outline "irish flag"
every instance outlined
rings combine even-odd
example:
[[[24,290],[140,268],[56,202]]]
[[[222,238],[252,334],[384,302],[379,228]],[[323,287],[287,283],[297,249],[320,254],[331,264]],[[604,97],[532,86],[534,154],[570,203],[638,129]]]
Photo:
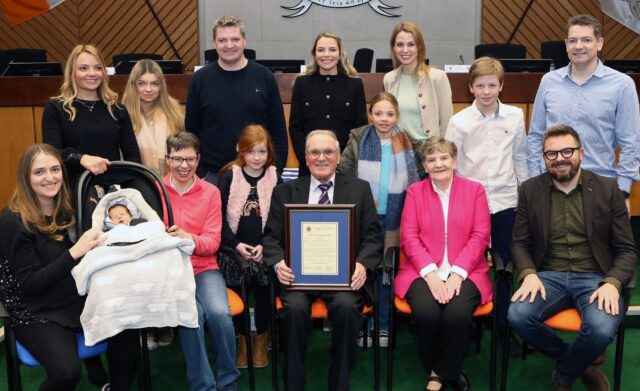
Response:
[[[10,25],[16,26],[32,18],[47,12],[51,9],[64,2],[64,0],[0,0],[0,8],[3,10]]]

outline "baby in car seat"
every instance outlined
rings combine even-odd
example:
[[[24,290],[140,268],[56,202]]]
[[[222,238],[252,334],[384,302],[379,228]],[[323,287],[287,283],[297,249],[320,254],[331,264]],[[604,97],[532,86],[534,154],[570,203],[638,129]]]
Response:
[[[111,229],[120,224],[128,226],[131,225],[135,225],[148,221],[140,216],[141,214],[133,201],[129,199],[126,195],[122,195],[110,200],[109,200],[107,204],[103,230],[106,231]]]

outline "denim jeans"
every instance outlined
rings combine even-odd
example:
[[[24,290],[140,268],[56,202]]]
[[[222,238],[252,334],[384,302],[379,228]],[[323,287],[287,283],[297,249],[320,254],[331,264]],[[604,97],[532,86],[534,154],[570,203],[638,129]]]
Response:
[[[187,379],[190,391],[204,391],[227,390],[232,391],[237,389],[237,380],[241,376],[235,364],[236,350],[235,337],[230,310],[228,303],[227,289],[221,273],[217,270],[208,270],[195,275],[196,289],[196,298],[198,314],[199,329],[180,327],[178,331],[186,364]],[[216,358],[216,374],[214,378],[207,356],[204,333],[205,325],[208,332],[211,346]]]
[[[386,284],[381,273],[377,279],[377,293],[378,295],[377,300],[379,315],[379,331],[389,331],[389,302],[391,293],[390,284],[387,280]],[[385,215],[378,215],[378,219],[383,235],[385,232]],[[373,317],[368,322],[369,329],[373,331]]]
[[[510,249],[511,242],[516,213],[514,208],[508,208],[491,214],[491,243],[492,247],[500,256],[505,267],[511,262]],[[506,279],[500,279],[496,287],[496,301],[495,305],[497,318],[496,319],[498,326],[501,330],[505,328],[508,309],[510,301],[510,282]]]
[[[546,300],[542,300],[539,293],[533,303],[529,303],[529,299],[512,303],[509,308],[508,317],[509,324],[527,343],[556,360],[556,375],[559,381],[565,384],[571,384],[606,348],[613,340],[623,316],[624,305],[622,295],[619,300],[620,313],[616,316],[608,314],[603,310],[599,310],[597,301],[589,305],[589,299],[604,277],[602,273],[586,273],[542,271],[538,275],[544,286],[546,293]],[[574,342],[570,344],[565,342],[549,327],[542,322],[558,312],[569,308],[576,308],[583,318],[580,331]]]

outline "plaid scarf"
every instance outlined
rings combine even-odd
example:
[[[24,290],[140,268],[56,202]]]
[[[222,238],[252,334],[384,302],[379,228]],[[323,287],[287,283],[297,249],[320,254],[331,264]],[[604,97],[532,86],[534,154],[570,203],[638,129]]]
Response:
[[[407,188],[419,180],[416,166],[415,157],[411,142],[408,136],[396,126],[392,130],[392,136],[391,140],[392,152],[386,213],[384,220],[385,229],[384,236],[384,247],[395,246],[399,245],[399,230],[402,211],[404,204]],[[381,158],[381,142],[373,125],[368,125],[363,131],[359,144],[358,171],[358,177],[369,182],[375,203],[378,204],[378,199],[380,184]]]

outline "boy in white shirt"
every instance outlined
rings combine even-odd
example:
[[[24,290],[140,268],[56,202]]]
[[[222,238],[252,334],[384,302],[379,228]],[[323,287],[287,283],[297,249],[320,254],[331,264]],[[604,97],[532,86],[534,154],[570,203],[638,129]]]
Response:
[[[504,70],[499,60],[488,57],[482,57],[475,60],[469,71],[469,87],[475,98],[474,103],[451,117],[445,137],[454,142],[459,149],[457,167],[459,175],[481,182],[485,188],[491,214],[491,241],[493,249],[500,255],[505,265],[511,262],[510,247],[516,207],[518,185],[529,178],[526,158],[524,116],[520,108],[504,104],[499,101],[499,94],[502,89],[504,80]],[[497,295],[496,312],[499,330],[505,330],[509,299],[508,284],[504,281],[496,287]]]

